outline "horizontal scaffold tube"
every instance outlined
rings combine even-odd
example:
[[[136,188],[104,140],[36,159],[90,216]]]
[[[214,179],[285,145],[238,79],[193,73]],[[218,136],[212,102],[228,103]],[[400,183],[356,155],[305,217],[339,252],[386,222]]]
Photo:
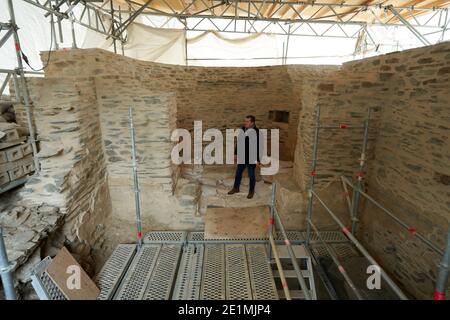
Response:
[[[342,275],[349,286],[355,294],[356,296],[359,300],[363,300],[363,298],[353,282],[349,276],[345,269],[340,262],[333,248],[324,240],[323,239],[318,230],[311,220],[308,219],[308,223],[309,223],[319,239],[323,244],[326,250],[336,265],[338,269],[338,270]]]
[[[272,251],[277,267],[280,276],[281,282],[285,296],[286,300],[291,300],[291,298],[288,285],[286,279],[278,253],[274,240],[272,235],[269,235],[270,246],[272,247]]]
[[[342,231],[355,246],[366,258],[371,264],[377,266],[379,269],[382,277],[393,291],[396,293],[399,298],[403,300],[407,300],[406,295],[402,291],[395,283],[379,265],[375,260],[364,247],[345,226],[340,220],[328,207],[317,194],[313,191],[311,191],[311,195],[315,197],[318,201],[330,215],[334,221],[338,224]]]
[[[276,207],[274,207],[274,216],[277,224],[282,234],[286,247],[294,268],[295,272],[297,276],[300,287],[304,294],[305,299],[307,300],[311,300],[311,296],[309,290],[307,286],[301,270],[298,264],[297,259],[293,250],[290,242],[287,236],[284,226],[278,213],[276,209]]]
[[[442,256],[445,253],[441,249],[417,231],[406,223],[397,217],[391,212],[370,196],[359,188],[352,184],[348,178],[342,175],[342,180],[348,185],[354,189],[358,190],[358,192],[379,208],[389,216],[400,225],[403,227],[424,243],[431,249],[437,253]]]

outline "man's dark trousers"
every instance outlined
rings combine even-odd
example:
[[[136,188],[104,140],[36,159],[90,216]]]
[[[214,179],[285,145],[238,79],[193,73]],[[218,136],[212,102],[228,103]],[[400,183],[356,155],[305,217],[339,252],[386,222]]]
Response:
[[[249,183],[249,193],[253,193],[255,189],[256,179],[255,174],[256,164],[238,164],[237,166],[234,185],[234,189],[239,190],[239,189],[241,183],[242,175],[246,167],[248,168],[248,174],[250,182]]]

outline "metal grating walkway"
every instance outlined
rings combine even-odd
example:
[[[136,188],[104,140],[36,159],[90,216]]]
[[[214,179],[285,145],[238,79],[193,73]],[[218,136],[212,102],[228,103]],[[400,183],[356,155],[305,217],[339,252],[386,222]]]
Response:
[[[277,270],[272,272],[272,265],[268,262],[267,249],[267,241],[260,239],[206,240],[202,232],[170,231],[153,231],[145,234],[144,243],[139,250],[134,244],[119,244],[95,279],[100,289],[99,300],[166,300],[170,299],[181,300],[225,299],[230,300],[243,300],[278,299],[283,298],[279,285]],[[47,257],[36,266],[32,275],[33,284],[41,299],[66,299],[46,273],[46,269],[52,258]],[[321,234],[329,241],[346,249],[345,238],[340,233],[331,231]],[[288,231],[288,237],[295,247],[303,247],[304,232],[296,231]],[[312,279],[312,268],[309,263],[305,268],[311,272],[304,275]],[[321,247],[316,247],[314,251],[323,254]],[[314,283],[310,281],[310,288],[314,288]],[[280,235],[277,235],[278,241],[282,243]]]
[[[117,300],[148,300],[152,299],[165,300],[169,299],[184,300],[204,300],[225,299],[234,300],[269,299],[278,299],[277,289],[264,244],[208,243],[195,243],[183,242],[186,238],[186,234],[167,233],[153,234],[146,236],[146,241],[140,250],[135,251],[135,245],[120,245],[114,252],[97,278],[97,282],[101,289],[101,299],[111,298]]]

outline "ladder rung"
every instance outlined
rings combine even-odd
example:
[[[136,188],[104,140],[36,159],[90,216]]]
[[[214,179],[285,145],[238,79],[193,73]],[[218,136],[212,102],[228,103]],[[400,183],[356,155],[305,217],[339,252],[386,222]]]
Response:
[[[292,299],[305,299],[304,295],[302,290],[289,290],[290,294]],[[285,297],[284,290],[280,289],[282,290],[277,290],[280,299],[285,299]],[[310,289],[310,295],[312,295],[313,294]]]
[[[286,278],[297,278],[297,274],[296,274],[295,270],[283,270]],[[302,270],[302,274],[304,278],[309,278],[311,275],[310,271],[308,270]],[[274,277],[279,278],[280,278],[279,271],[277,270],[273,270],[273,273]]]

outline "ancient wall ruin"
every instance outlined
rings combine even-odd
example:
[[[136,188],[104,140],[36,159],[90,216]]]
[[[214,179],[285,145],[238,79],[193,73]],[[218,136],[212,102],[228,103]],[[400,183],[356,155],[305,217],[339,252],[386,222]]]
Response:
[[[441,44],[348,63],[341,67],[287,66],[248,68],[211,68],[172,66],[138,61],[96,49],[60,51],[53,53],[45,78],[29,80],[41,150],[42,174],[31,179],[22,192],[23,198],[34,206],[40,201],[59,208],[67,220],[60,230],[80,255],[97,250],[107,236],[102,228],[109,223],[116,242],[134,240],[134,206],[130,154],[131,150],[128,123],[128,107],[133,107],[137,136],[144,230],[167,229],[201,229],[203,221],[198,207],[202,192],[198,181],[182,178],[179,168],[170,162],[170,131],[176,127],[191,129],[193,120],[203,120],[204,129],[211,127],[224,128],[238,126],[246,114],[255,114],[260,127],[281,128],[281,152],[288,159],[294,159],[294,175],[289,172],[274,178],[279,187],[277,194],[280,212],[290,229],[305,229],[307,195],[305,191],[309,180],[315,110],[321,106],[321,125],[363,125],[368,107],[372,109],[365,176],[369,194],[438,245],[443,246],[445,231],[449,221],[450,195],[445,189],[449,183],[449,147],[450,43]],[[363,201],[360,214],[361,221],[358,235],[387,270],[396,276],[407,291],[418,297],[429,297],[436,275],[438,257],[372,206]],[[354,178],[358,168],[363,131],[359,129],[344,129],[321,130],[317,171],[318,192],[348,226],[350,222],[341,184],[336,178],[343,174]],[[314,217],[321,229],[336,229],[322,208],[315,202]],[[289,124],[271,121],[267,115],[274,110],[290,111]],[[194,173],[202,169],[194,166],[186,169]],[[19,123],[22,119],[20,105],[17,111]]]
[[[249,114],[253,114],[257,120],[257,125],[262,128],[280,128],[280,155],[286,160],[293,160],[295,143],[297,139],[298,113],[301,107],[301,101],[302,89],[300,85],[303,79],[314,77],[322,77],[331,70],[336,70],[334,66],[283,66],[244,68],[202,67],[189,67],[160,64],[135,60],[98,49],[88,49],[52,52],[52,62],[46,70],[46,76],[80,77],[85,76],[118,75],[122,77],[129,77],[139,80],[143,88],[150,90],[176,92],[177,126],[181,128],[192,129],[194,120],[203,120],[203,129],[212,128],[224,129],[240,127],[244,117]],[[269,120],[269,111],[289,111],[289,122],[285,123]],[[46,59],[46,54],[41,58]]]
[[[297,139],[294,168],[296,181],[305,188],[309,180],[316,107],[321,106],[321,125],[362,124],[368,108],[372,108],[365,175],[369,194],[426,237],[443,249],[450,218],[450,193],[444,190],[448,189],[450,173],[448,165],[450,158],[450,143],[448,139],[450,114],[450,43],[443,43],[438,45],[410,50],[344,64],[340,70],[330,73],[326,81],[304,81],[303,100],[300,116],[298,133],[302,138]],[[430,298],[440,257],[422,244],[404,229],[400,227],[380,210],[366,202],[360,215],[361,227],[358,234],[382,265],[397,278],[407,291],[420,298]],[[355,179],[358,168],[363,136],[362,130],[331,130],[321,129],[318,151],[317,179],[319,188],[326,186],[338,175],[344,174]],[[342,193],[336,193],[336,197],[342,197]],[[314,208],[321,208],[317,203]]]

